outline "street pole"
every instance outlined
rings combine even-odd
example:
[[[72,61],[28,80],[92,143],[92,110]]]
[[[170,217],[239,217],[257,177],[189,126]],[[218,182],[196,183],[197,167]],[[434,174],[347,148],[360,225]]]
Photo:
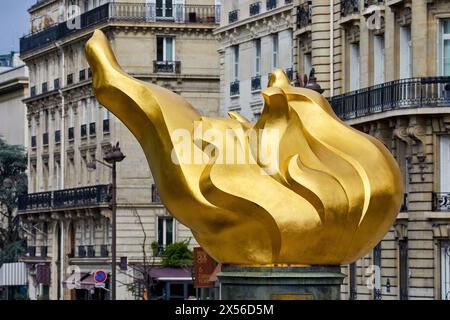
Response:
[[[111,276],[111,300],[116,300],[116,243],[116,212],[117,208],[116,195],[116,161],[113,161],[112,166],[112,246],[111,251],[112,249]]]

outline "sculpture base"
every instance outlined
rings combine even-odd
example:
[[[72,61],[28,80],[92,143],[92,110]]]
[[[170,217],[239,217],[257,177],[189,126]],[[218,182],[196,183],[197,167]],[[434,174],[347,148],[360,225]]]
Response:
[[[236,266],[222,266],[222,270],[218,275],[221,285],[221,300],[340,300],[341,285],[345,276],[341,272],[340,267],[258,267]]]

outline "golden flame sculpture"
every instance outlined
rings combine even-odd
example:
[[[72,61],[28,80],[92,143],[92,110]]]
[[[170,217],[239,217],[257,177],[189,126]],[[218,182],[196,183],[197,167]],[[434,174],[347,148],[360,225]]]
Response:
[[[335,114],[326,99],[311,90],[292,87],[282,70],[274,70],[268,88],[263,93],[265,105],[259,121],[254,125],[235,113],[230,113],[230,119],[204,118],[182,97],[163,88],[134,79],[121,69],[104,34],[98,29],[86,45],[86,55],[93,72],[93,86],[97,99],[129,128],[143,148],[163,203],[179,221],[189,227],[200,245],[216,260],[226,264],[249,265],[334,265],[350,263],[363,256],[380,241],[393,223],[401,205],[403,193],[399,169],[394,159],[381,142],[346,125]],[[226,147],[241,149],[247,157],[243,163],[230,163],[218,161],[220,146],[216,139],[210,137],[192,138],[189,142],[189,147],[207,157],[206,162],[173,161],[184,157],[173,134],[181,129],[195,136],[196,125],[201,124],[204,131],[212,128],[226,136],[233,132],[239,137]],[[278,141],[277,157],[264,164],[258,160],[255,153],[264,141],[273,139]],[[249,131],[264,131],[265,135],[253,140],[249,138]],[[267,166],[274,170],[269,174],[261,174]]]

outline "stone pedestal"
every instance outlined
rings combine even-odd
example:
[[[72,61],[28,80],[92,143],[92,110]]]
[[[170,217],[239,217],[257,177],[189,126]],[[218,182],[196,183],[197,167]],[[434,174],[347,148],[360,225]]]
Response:
[[[340,300],[340,287],[345,276],[340,271],[340,267],[258,267],[236,266],[222,266],[222,269],[218,276],[221,284],[221,296],[222,300]]]

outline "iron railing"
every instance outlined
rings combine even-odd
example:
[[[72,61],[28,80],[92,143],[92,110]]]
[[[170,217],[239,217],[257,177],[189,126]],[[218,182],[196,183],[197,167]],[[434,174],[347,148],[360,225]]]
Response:
[[[377,85],[330,98],[330,102],[335,112],[341,119],[346,120],[353,119],[391,110],[411,108],[436,107],[450,107],[450,77],[427,77],[425,78],[414,78],[398,80]]]
[[[433,193],[433,211],[438,211],[449,212],[450,210],[450,192],[442,192],[440,193]]]
[[[156,61],[156,59],[153,63],[154,67],[154,73],[171,73],[180,74],[181,72],[181,62],[179,61]]]
[[[310,25],[312,21],[312,1],[307,1],[297,7],[297,27],[300,29],[306,27]]]
[[[342,0],[341,3],[341,16],[345,17],[346,16],[359,13],[359,0]]]
[[[105,4],[84,13],[79,16],[79,28],[74,28],[70,23],[62,22],[41,31],[25,36],[20,39],[20,50],[21,54],[40,48],[53,43],[69,35],[74,34],[88,28],[110,21],[114,21],[125,22],[129,21],[136,22],[148,22],[167,21],[181,23],[220,24],[220,5],[189,5],[175,4],[171,7],[157,8],[155,4],[137,3],[126,3],[116,2]]]
[[[108,185],[96,185],[98,186],[93,186],[78,188],[47,192],[30,194],[25,195],[19,198],[19,211],[46,210],[55,210],[99,205],[108,203],[110,198]]]

